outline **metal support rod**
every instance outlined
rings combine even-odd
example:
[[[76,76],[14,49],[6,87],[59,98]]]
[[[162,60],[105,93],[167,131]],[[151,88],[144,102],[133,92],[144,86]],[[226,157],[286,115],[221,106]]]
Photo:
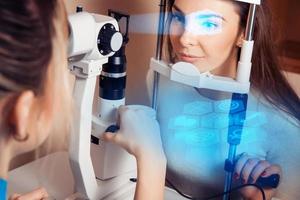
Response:
[[[248,14],[247,25],[245,34],[245,38],[247,41],[251,41],[253,40],[253,36],[255,24],[256,5],[254,4],[250,4],[249,12]],[[227,170],[225,174],[225,179],[224,192],[230,191],[232,184],[233,170]],[[227,161],[231,163],[234,163],[236,154],[237,145],[236,145],[229,143],[229,152]],[[223,200],[230,200],[230,195],[228,194],[226,194],[223,196]]]
[[[249,10],[247,22],[247,25],[245,34],[245,38],[247,41],[251,41],[253,40],[253,36],[255,24],[255,18],[256,10],[256,6],[255,4],[251,4]]]
[[[152,103],[151,107],[155,110],[157,110],[157,97],[158,93],[159,77],[160,77],[158,72],[154,71],[153,85],[152,96]]]
[[[225,175],[225,179],[224,192],[226,192],[230,190],[231,188],[232,183],[233,171],[226,171]],[[237,147],[236,145],[232,145],[230,144],[228,156],[228,160],[230,163],[234,163],[235,162],[236,152]],[[229,200],[229,194],[226,194],[223,196],[223,200]]]
[[[161,0],[160,3],[160,7],[159,22],[157,42],[156,51],[156,60],[161,60],[162,55],[163,39],[164,33],[165,15],[166,4],[166,0]],[[159,77],[159,73],[155,71],[154,72],[153,86],[152,97],[152,108],[155,110],[157,110],[157,97],[158,91]]]
[[[161,60],[162,52],[163,41],[164,33],[165,16],[166,2],[166,0],[161,0],[160,5],[159,22],[158,26],[159,25],[157,34],[158,34],[157,40],[156,57],[157,60]]]
[[[229,148],[228,157],[225,162],[225,177],[224,192],[227,192],[231,190],[232,186],[233,173],[235,169],[236,154],[237,148],[241,141],[243,130],[244,122],[246,118],[247,104],[248,100],[248,96],[247,94],[243,94],[233,93],[232,95],[231,106],[229,116],[229,123],[227,141],[229,145]],[[223,200],[230,200],[230,193],[223,196]],[[238,107],[235,106],[238,104]]]

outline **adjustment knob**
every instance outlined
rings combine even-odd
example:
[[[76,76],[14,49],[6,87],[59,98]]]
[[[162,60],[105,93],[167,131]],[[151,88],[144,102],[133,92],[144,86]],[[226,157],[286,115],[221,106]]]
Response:
[[[121,48],[123,41],[123,37],[121,33],[115,29],[115,27],[111,24],[105,24],[101,29],[98,36],[98,49],[99,51],[102,55],[106,55],[112,52],[116,52],[117,51]]]
[[[79,4],[76,8],[76,13],[83,12],[83,7],[80,5]]]

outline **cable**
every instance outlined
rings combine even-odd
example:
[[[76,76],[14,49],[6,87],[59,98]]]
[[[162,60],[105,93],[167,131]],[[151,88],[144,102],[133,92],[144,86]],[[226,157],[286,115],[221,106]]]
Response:
[[[184,197],[188,199],[195,200],[209,200],[214,199],[218,197],[224,196],[226,194],[230,194],[231,192],[239,190],[245,187],[247,187],[251,186],[255,187],[261,191],[262,195],[262,199],[265,200],[266,200],[265,194],[263,188],[255,184],[246,184],[233,188],[226,192],[221,193],[216,195],[204,198],[193,197],[185,194],[181,192],[178,188],[176,188],[172,182],[167,179],[166,180],[166,181],[172,188],[173,189],[179,194]]]

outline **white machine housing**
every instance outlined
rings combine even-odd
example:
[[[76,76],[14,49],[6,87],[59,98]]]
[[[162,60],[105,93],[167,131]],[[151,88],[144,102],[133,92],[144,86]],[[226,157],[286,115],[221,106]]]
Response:
[[[109,57],[113,55],[115,51],[119,50],[122,44],[123,38],[120,32],[116,32],[112,37],[110,44],[114,52],[112,52],[107,55],[103,55],[99,52],[97,44],[98,44],[98,36],[102,27],[106,24],[111,24],[115,27],[117,31],[119,31],[118,24],[114,18],[107,16],[95,14],[91,14],[86,12],[79,12],[68,17],[70,28],[70,32],[68,52],[69,57],[72,57],[80,55],[85,55],[81,60],[97,60]]]
[[[260,5],[261,4],[261,0],[237,0],[235,1],[245,2],[246,3]]]
[[[108,62],[108,58],[114,54],[114,52],[119,50],[123,42],[122,35],[119,30],[117,21],[111,17],[84,12],[80,12],[69,16],[70,30],[71,28],[69,51],[69,69],[76,76],[73,94],[75,107],[74,120],[70,136],[70,144],[69,148],[70,162],[74,177],[76,191],[89,199],[101,199],[129,183],[129,178],[136,176],[135,172],[136,164],[132,156],[119,147],[111,144],[107,144],[101,141],[100,145],[91,144],[91,134],[100,136],[108,126],[116,122],[116,109],[121,105],[125,103],[125,99],[118,102],[111,101],[105,102],[105,106],[98,98],[97,107],[101,109],[96,111],[96,116],[92,117],[93,113],[93,104],[97,78],[101,73],[102,69],[102,65]],[[111,41],[104,41],[112,51],[104,56],[98,46],[99,42],[99,33],[105,25],[113,26],[117,30],[104,38]],[[94,127],[92,131],[92,122]]]

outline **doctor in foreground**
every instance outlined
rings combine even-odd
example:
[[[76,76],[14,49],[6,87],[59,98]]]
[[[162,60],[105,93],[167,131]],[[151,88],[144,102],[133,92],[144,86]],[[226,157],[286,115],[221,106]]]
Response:
[[[44,142],[50,133],[55,130],[66,134],[70,126],[72,111],[71,87],[68,80],[67,51],[68,32],[67,17],[63,1],[53,0],[17,0],[13,1],[3,0],[0,4],[0,110],[1,114],[0,125],[0,200],[6,199],[7,180],[10,161],[16,156],[34,149]],[[106,133],[103,138],[119,145],[137,158],[138,177],[135,198],[144,200],[163,199],[163,194],[166,160],[161,146],[159,127],[156,121],[148,117],[143,111],[130,109],[122,106],[119,110],[120,118],[120,130],[116,134]],[[10,199],[44,199],[50,195],[42,188],[22,195],[15,194]]]

